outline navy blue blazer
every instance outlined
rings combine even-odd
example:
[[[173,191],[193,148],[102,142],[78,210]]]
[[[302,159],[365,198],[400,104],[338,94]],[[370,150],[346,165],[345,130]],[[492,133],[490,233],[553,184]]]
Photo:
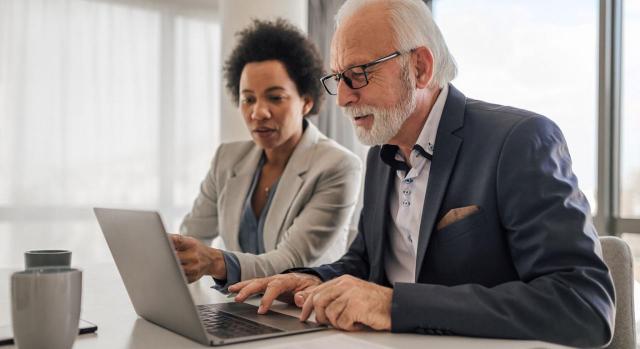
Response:
[[[601,247],[590,214],[589,204],[578,186],[565,140],[559,128],[549,119],[531,112],[469,99],[451,85],[437,134],[421,223],[417,254],[416,283],[397,283],[393,285],[392,331],[543,340],[573,346],[600,346],[609,342],[612,336],[615,311],[613,285],[609,271],[602,259]],[[388,247],[389,195],[394,175],[393,170],[380,159],[380,146],[369,150],[365,177],[364,204],[360,217],[358,234],[345,255],[337,262],[306,270],[326,280],[347,274],[388,286],[384,268],[384,256]],[[449,210],[477,204],[480,210],[437,231],[436,224]]]

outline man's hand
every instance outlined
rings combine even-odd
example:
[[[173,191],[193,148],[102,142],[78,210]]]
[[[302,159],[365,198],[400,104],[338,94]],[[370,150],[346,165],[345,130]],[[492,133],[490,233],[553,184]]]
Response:
[[[323,282],[319,278],[313,275],[301,273],[289,273],[287,274],[278,274],[273,276],[248,280],[234,284],[227,289],[231,292],[239,292],[235,299],[236,302],[243,302],[253,294],[264,293],[258,311],[259,315],[267,312],[275,299],[291,304],[294,304],[294,295],[301,291],[310,291]]]
[[[331,325],[336,328],[348,331],[355,331],[361,329],[365,325],[376,330],[391,330],[391,307],[393,290],[346,274],[314,288],[297,293],[295,299],[297,305],[302,306],[301,321],[306,321],[313,311],[315,311],[315,318],[318,323]]]
[[[196,281],[204,275],[210,275],[217,279],[226,280],[226,267],[223,255],[220,250],[206,246],[200,241],[194,238],[176,234],[169,234],[176,252],[189,283]]]

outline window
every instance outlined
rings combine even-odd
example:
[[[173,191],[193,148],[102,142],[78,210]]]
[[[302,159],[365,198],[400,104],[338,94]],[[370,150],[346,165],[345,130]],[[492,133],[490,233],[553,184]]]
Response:
[[[455,0],[437,1],[433,2],[433,14],[459,67],[459,75],[452,83],[468,97],[529,110],[546,116],[555,121],[563,132],[568,143],[573,162],[573,169],[578,178],[580,187],[589,200],[592,210],[596,211],[597,126],[598,28],[598,1],[570,0],[560,2],[551,0],[529,1],[498,0],[492,1]]]
[[[640,218],[640,155],[640,138],[638,134],[640,127],[640,46],[637,42],[640,35],[640,1],[625,1],[623,5],[622,40],[622,58],[621,121],[621,178],[620,211],[622,218]]]
[[[0,253],[20,253],[25,250],[54,244],[60,233],[67,232],[80,246],[87,240],[87,232],[98,232],[91,210],[93,206],[131,207],[161,210],[169,220],[168,228],[173,229],[190,206],[206,173],[218,140],[220,61],[220,31],[216,16],[216,2],[186,1],[179,2],[50,0],[2,0],[0,6],[0,177],[0,236],[7,232],[33,235],[35,245],[17,249],[11,244],[0,244]]]
[[[453,83],[471,97],[531,110],[546,115],[558,123],[567,139],[580,185],[597,213],[596,222],[600,233],[619,235],[630,244],[637,264],[640,260],[640,139],[640,99],[640,46],[636,42],[640,34],[640,2],[624,0],[513,1],[432,0],[434,15],[460,68],[460,75]],[[596,207],[596,198],[606,201]],[[635,278],[640,281],[640,273],[637,268]],[[598,125],[608,125],[599,132]],[[606,82],[611,77],[611,86]]]

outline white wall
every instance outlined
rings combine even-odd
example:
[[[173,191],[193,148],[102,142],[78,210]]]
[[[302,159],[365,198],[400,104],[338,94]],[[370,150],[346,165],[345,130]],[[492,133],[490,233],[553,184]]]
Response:
[[[220,0],[221,43],[222,47],[221,52],[222,57],[221,62],[226,60],[236,43],[235,33],[244,28],[254,19],[274,19],[278,17],[282,17],[306,32],[307,28],[307,16],[308,2],[304,0],[271,0],[267,1],[245,0]],[[220,138],[221,142],[251,139],[236,105],[232,101],[224,87],[225,81],[221,81],[221,103]]]

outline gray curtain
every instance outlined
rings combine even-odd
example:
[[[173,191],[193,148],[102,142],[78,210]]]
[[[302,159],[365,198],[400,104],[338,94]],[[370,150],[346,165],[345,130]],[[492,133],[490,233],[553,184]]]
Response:
[[[326,73],[330,71],[329,61],[330,57],[330,46],[335,27],[334,17],[344,0],[309,0],[308,12],[308,34],[310,39],[318,46],[321,55],[323,59]],[[350,120],[344,117],[340,109],[336,104],[335,96],[325,95],[325,100],[323,105],[319,114],[311,119],[324,134],[356,153],[360,153],[362,147],[357,140],[353,131],[353,127]]]
[[[433,10],[432,6],[433,0],[424,0],[424,1],[427,5],[432,12]]]

